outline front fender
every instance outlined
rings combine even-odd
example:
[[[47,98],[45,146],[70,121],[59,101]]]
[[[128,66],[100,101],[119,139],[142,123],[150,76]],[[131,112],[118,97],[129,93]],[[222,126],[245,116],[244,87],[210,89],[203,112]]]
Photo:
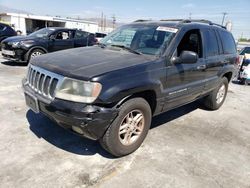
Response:
[[[102,91],[103,91],[99,97],[99,102],[108,104],[113,103],[117,103],[123,99],[134,94],[139,93],[145,91],[152,91],[156,94],[156,98],[160,98],[163,90],[161,82],[158,80],[154,80],[149,77],[144,78],[143,74],[134,78],[127,78],[109,82],[109,83],[104,85]]]

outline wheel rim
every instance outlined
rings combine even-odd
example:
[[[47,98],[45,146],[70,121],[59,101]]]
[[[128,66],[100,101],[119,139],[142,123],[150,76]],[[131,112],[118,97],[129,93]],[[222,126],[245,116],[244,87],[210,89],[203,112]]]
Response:
[[[31,59],[38,56],[42,55],[42,53],[38,51],[36,51],[31,54]]]
[[[225,96],[226,88],[224,84],[223,84],[218,91],[216,98],[217,105],[218,104],[220,104],[223,100]]]
[[[145,124],[145,119],[143,113],[139,110],[134,110],[130,112],[129,112],[123,119],[119,127],[119,134],[118,132],[119,139],[122,144],[126,146],[131,145],[137,141],[141,135],[141,134],[143,131]]]

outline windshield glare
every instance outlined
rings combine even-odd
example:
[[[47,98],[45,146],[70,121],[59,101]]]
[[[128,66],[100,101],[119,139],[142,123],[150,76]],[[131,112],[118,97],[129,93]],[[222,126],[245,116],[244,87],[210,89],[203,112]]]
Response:
[[[53,31],[54,33],[54,29],[50,28],[45,28],[41,29],[30,34],[29,36],[41,38],[49,36]]]
[[[106,46],[110,46],[115,45],[120,46],[124,46],[132,49],[143,54],[155,55],[159,55],[163,49],[166,49],[174,35],[177,31],[178,30],[174,28],[162,27],[155,26],[135,25],[127,25],[121,27],[117,29],[113,32],[100,41],[100,42]]]

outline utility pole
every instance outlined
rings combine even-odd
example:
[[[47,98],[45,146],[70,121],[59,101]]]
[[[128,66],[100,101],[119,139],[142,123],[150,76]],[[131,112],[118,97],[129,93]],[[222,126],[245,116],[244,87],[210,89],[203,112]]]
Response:
[[[226,12],[221,13],[223,14],[222,22],[221,26],[222,25],[224,24],[225,16],[229,14]]]
[[[106,31],[106,14],[104,17],[104,31]]]
[[[113,28],[114,29],[115,28],[116,18],[114,14],[111,18],[112,18]]]
[[[104,26],[103,17],[103,13],[102,11],[101,18],[101,32],[103,29],[103,24]]]
[[[193,13],[189,13],[189,18],[191,21],[192,14]]]

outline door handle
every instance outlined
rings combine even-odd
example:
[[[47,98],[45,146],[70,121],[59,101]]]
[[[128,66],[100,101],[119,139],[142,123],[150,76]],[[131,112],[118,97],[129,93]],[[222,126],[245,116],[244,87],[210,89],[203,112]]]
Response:
[[[197,70],[205,70],[206,69],[206,65],[199,65],[198,67],[197,65]]]

